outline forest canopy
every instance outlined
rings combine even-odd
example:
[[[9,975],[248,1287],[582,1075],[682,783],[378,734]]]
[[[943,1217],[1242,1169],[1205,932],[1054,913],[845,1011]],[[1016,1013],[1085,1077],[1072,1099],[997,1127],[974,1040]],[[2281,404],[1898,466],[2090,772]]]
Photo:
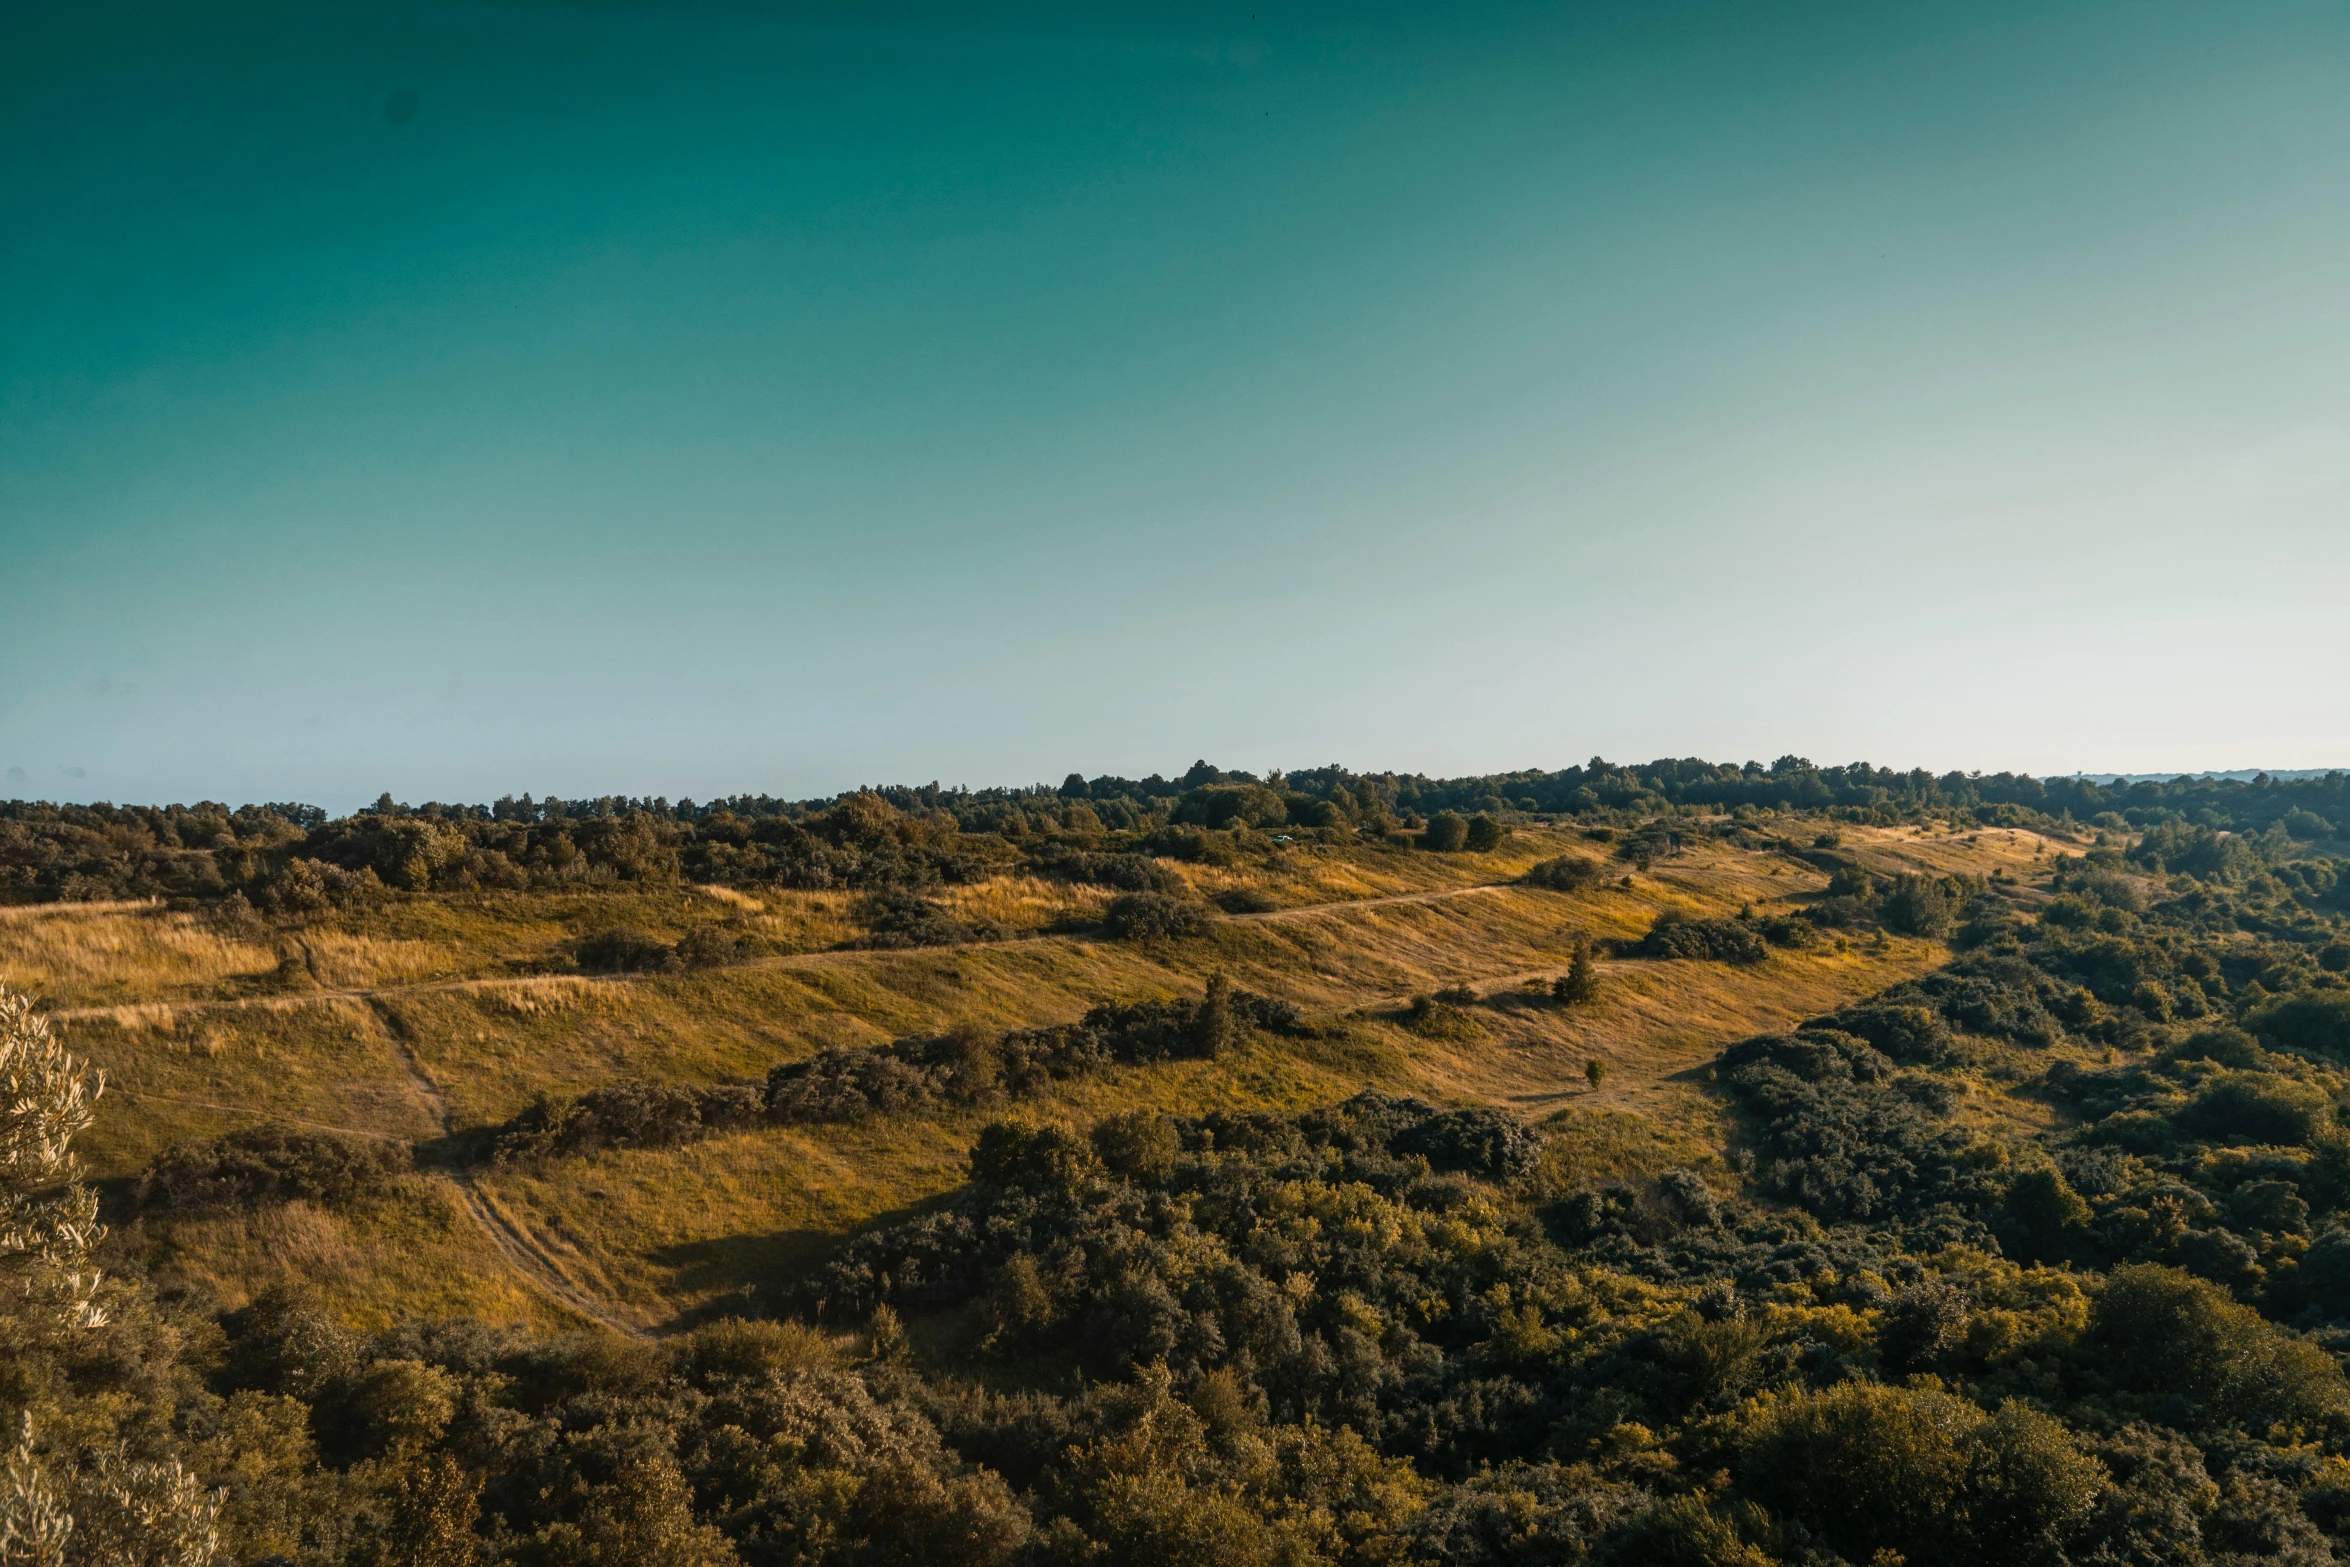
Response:
[[[2264,844],[2273,850],[2342,841],[2350,831],[2350,781],[2340,771],[2309,779],[2185,777],[2121,782],[1815,764],[1791,755],[1768,765],[1666,760],[1443,779],[1322,767],[1258,776],[1198,762],[1177,779],[1070,775],[1061,785],[982,789],[882,786],[815,801],[744,795],[714,800],[503,798],[492,804],[396,803],[387,794],[368,810],[337,818],[303,804],[129,806],[0,801],[0,902],[245,895],[258,905],[318,906],[383,890],[502,889],[661,880],[814,888],[916,888],[973,880],[1023,856],[1068,859],[1117,840],[1146,842],[1147,852],[1195,858],[1209,830],[1389,835],[1408,827],[1434,849],[1493,848],[1514,816],[1633,822],[1667,813],[1801,812],[1885,824],[1927,817],[1989,827],[2069,823],[2140,833],[2139,855],[2170,869],[2205,875]]]

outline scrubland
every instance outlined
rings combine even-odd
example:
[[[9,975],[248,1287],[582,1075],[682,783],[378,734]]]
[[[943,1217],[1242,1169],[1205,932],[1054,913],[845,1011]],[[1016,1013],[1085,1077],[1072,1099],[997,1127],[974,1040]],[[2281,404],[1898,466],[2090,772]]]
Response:
[[[99,1238],[62,1170],[16,1184],[9,1367],[0,1395],[32,1422],[10,1482],[117,1530],[126,1454],[142,1461],[141,1548],[211,1528],[233,1560],[378,1563],[1140,1564],[1823,1567],[2324,1563],[2350,1536],[2350,893],[2341,780],[2101,787],[1780,762],[1435,781],[1336,774],[1090,782],[979,797],[907,789],[829,803],[506,802],[323,818],[294,809],[57,815],[29,848],[0,814],[0,873],[61,899],[0,912],[0,956],[43,1000],[6,1016],[20,1116],[76,1132],[111,1233]],[[74,1066],[38,1035],[41,1019],[109,1083],[84,1129]]]

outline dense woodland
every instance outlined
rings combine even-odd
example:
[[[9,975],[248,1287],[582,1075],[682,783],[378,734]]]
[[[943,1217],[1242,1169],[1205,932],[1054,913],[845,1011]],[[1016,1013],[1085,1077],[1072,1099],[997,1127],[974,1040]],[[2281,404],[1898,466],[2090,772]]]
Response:
[[[995,1117],[948,1200],[855,1237],[744,1319],[715,1320],[657,1345],[423,1321],[361,1335],[289,1286],[234,1312],[93,1270],[95,1199],[64,1182],[63,1141],[90,1113],[32,1011],[9,1012],[0,1392],[20,1439],[0,1497],[0,1561],[570,1564],[1639,1564],[1762,1567],[2330,1563],[2350,1536],[2350,862],[2323,852],[2350,817],[2342,780],[2098,785],[1816,768],[1790,760],[1768,769],[1668,763],[1441,782],[1339,773],[1085,781],[1017,794],[874,790],[823,805],[507,802],[486,810],[391,806],[335,822],[314,811],[12,807],[4,857],[14,897],[243,896],[259,918],[299,919],[305,901],[604,877],[769,880],[900,893],[1014,862],[1164,900],[1163,860],[1228,852],[1250,832],[1398,834],[1443,851],[1531,812],[1571,813],[1626,863],[1699,833],[1760,835],[1832,873],[1802,918],[1663,921],[1624,958],[1733,965],[1882,928],[1949,940],[1949,965],[1787,1032],[1733,1043],[1710,1068],[1729,1153],[1704,1168],[1601,1159],[1499,1113],[1368,1093],[1298,1115],[1118,1116],[1082,1130],[1026,1113],[1038,1087],[1124,1063],[1211,1058],[1244,1038],[1311,1033],[1295,1007],[1215,983],[1197,1000],[1109,1005],[1064,1028],[956,1033],[778,1063],[762,1083],[614,1083],[475,1136],[409,1150],[274,1127],[171,1151],[112,1212],[360,1198],[420,1160],[543,1161],[741,1127],[979,1108]],[[1836,822],[1911,814],[1984,823],[2069,817],[2095,848],[2056,860],[2034,885],[1870,876],[1838,855]],[[2045,1107],[2035,1130],[1972,1112],[1993,1088]],[[1529,884],[1571,890],[1596,874],[1582,858],[1537,868]],[[1494,1003],[1469,993],[1422,999],[1430,1019]],[[1593,981],[1581,964],[1545,1004],[1575,1006]]]
[[[1796,811],[1881,823],[1928,818],[1992,826],[2056,821],[2263,842],[2274,856],[2284,844],[2334,841],[2350,830],[2350,780],[2340,773],[2299,780],[2182,779],[2111,785],[2069,779],[1831,767],[1788,756],[1767,767],[1670,760],[1442,780],[1321,768],[1257,777],[1197,763],[1179,779],[1070,776],[1060,787],[973,790],[892,786],[802,803],[751,795],[713,801],[502,799],[493,805],[399,805],[386,796],[369,810],[338,819],[305,805],[147,807],[0,802],[0,902],[218,896],[238,890],[259,906],[298,908],[382,888],[413,890],[496,889],[657,880],[800,887],[915,888],[978,878],[1022,859],[1081,872],[1087,847],[1111,838],[1141,841],[1150,853],[1198,857],[1206,830],[1386,835],[1407,830],[1437,849],[1485,848],[1472,837],[1521,814],[1636,823],[1666,815]]]

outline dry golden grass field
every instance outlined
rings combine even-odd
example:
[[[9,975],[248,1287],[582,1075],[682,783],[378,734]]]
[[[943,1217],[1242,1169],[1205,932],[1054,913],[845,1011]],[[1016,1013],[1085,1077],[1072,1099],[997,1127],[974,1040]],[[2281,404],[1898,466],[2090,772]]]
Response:
[[[1020,1109],[1082,1123],[1126,1108],[1305,1107],[1368,1087],[1505,1106],[1552,1129],[1554,1158],[1646,1163],[1703,1154],[1720,1136],[1702,1067],[1723,1044],[1916,976],[1948,955],[1927,941],[1832,942],[1742,969],[1711,962],[1604,961],[1600,1000],[1572,1011],[1528,1002],[1524,984],[1561,973],[1579,941],[1639,936],[1668,907],[1699,915],[1783,909],[1823,887],[1822,874],[1795,856],[1706,840],[1642,873],[1612,861],[1599,884],[1571,894],[1511,885],[1537,859],[1606,851],[1572,832],[1522,829],[1495,854],[1295,845],[1248,869],[1182,868],[1202,895],[1247,893],[1262,911],[1219,919],[1204,938],[1142,946],[1063,932],[1093,919],[1111,893],[1015,876],[949,891],[957,915],[1012,929],[1010,938],[956,947],[858,951],[852,894],[690,888],[428,895],[290,931],[223,934],[195,915],[147,905],[48,906],[0,911],[0,976],[41,996],[74,1048],[107,1072],[105,1112],[82,1146],[95,1176],[127,1179],[170,1144],[262,1120],[418,1141],[499,1122],[542,1093],[569,1094],[623,1077],[708,1082],[762,1077],[776,1062],[965,1023],[1002,1027],[1072,1020],[1097,1001],[1198,994],[1210,973],[1304,1007],[1318,1038],[1256,1041],[1224,1059],[1116,1069]],[[422,1312],[656,1331],[718,1304],[751,1298],[860,1226],[932,1199],[956,1184],[985,1114],[958,1112],[741,1132],[674,1149],[620,1151],[462,1175],[427,1166],[387,1196],[350,1212],[294,1203],[248,1213],[146,1219],[127,1237],[158,1277],[208,1288],[230,1305],[289,1275],[310,1281],[359,1323]],[[773,955],[730,968],[598,978],[549,971],[580,936],[625,923],[667,938],[713,922],[756,932]],[[1843,828],[1843,851],[1874,869],[2025,873],[2052,844],[2025,831]],[[1414,993],[1465,984],[1483,997],[1463,1038],[1429,1039],[1404,1027],[1398,1009]],[[1596,1092],[1584,1075],[1593,1058],[1610,1068]]]

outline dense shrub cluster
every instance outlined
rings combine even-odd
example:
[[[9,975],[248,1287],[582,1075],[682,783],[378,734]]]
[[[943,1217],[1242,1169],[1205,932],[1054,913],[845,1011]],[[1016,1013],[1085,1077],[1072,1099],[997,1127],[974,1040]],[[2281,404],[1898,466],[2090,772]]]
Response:
[[[1828,1220],[1918,1216],[1943,1206],[1974,1216],[1996,1198],[1999,1189],[1974,1155],[1975,1137],[1950,1122],[1957,1091],[1938,1075],[1899,1071],[1888,1056],[1863,1040],[1836,1030],[1808,1029],[1791,1036],[1770,1036],[1743,1042],[1723,1055],[1723,1075],[1734,1096],[1751,1115],[1761,1188]]]
[[[1037,873],[1072,882],[1102,886],[1129,892],[1142,892],[1181,896],[1189,890],[1181,875],[1146,854],[1137,852],[1107,852],[1063,847],[1031,852],[1026,865]]]
[[[1075,1024],[1013,1030],[992,1036],[969,1030],[901,1040],[875,1048],[824,1051],[809,1060],[780,1064],[769,1073],[766,1090],[767,1115],[773,1120],[805,1123],[847,1120],[940,1104],[992,1104],[1033,1094],[1054,1081],[1086,1077],[1111,1065],[1217,1056],[1254,1029],[1295,1034],[1304,1027],[1294,1006],[1229,987],[1218,976],[1200,1002],[1172,1001],[1097,1005]]]
[[[1212,919],[1205,905],[1189,899],[1148,891],[1123,894],[1109,905],[1104,917],[1104,930],[1114,938],[1135,941],[1189,937],[1204,932]]]
[[[1601,879],[1602,871],[1598,862],[1582,856],[1568,855],[1544,860],[1531,867],[1521,879],[1525,884],[1557,891],[1575,891],[1594,884]]]
[[[765,1097],[756,1085],[727,1084],[704,1087],[629,1080],[604,1086],[561,1102],[543,1096],[495,1131],[490,1147],[491,1160],[503,1163],[612,1148],[676,1146],[715,1133],[756,1124],[764,1117]]]
[[[868,895],[859,911],[869,931],[863,944],[876,948],[893,948],[950,945],[1003,938],[1009,931],[988,922],[957,919],[941,902],[917,892],[901,889]]]
[[[615,927],[584,937],[573,949],[579,969],[593,973],[656,973],[713,968],[749,961],[767,951],[766,943],[749,929],[717,924],[694,927],[672,944],[635,928]]]
[[[136,1201],[142,1209],[182,1211],[221,1207],[245,1207],[297,1199],[333,1204],[350,1203],[378,1192],[414,1165],[408,1144],[389,1139],[358,1137],[271,1124],[236,1131],[206,1142],[178,1144],[159,1155],[137,1184]]]
[[[1640,955],[1663,959],[1709,959],[1738,964],[1757,964],[1767,958],[1767,945],[1762,935],[1748,922],[1718,918],[1690,919],[1669,911],[1658,916],[1639,946]]]
[[[0,802],[0,902],[84,901],[154,896],[207,896],[246,881],[278,851],[301,840],[323,820],[316,808],[289,805],[247,806],[234,810],[209,802],[190,807],[61,806],[23,801]]]
[[[772,1068],[762,1086],[728,1084],[704,1087],[631,1081],[611,1084],[566,1101],[542,1098],[491,1134],[490,1157],[501,1162],[581,1153],[603,1148],[672,1146],[758,1122],[817,1125],[947,1106],[1001,1105],[1038,1093],[1054,1082],[1083,1078],[1114,1065],[1215,1057],[1255,1030],[1296,1035],[1306,1028],[1294,1005],[1229,987],[1218,975],[1200,1001],[1177,1000],[1097,1005],[1077,1023],[988,1033],[974,1028],[908,1038],[869,1048],[831,1049]]]

